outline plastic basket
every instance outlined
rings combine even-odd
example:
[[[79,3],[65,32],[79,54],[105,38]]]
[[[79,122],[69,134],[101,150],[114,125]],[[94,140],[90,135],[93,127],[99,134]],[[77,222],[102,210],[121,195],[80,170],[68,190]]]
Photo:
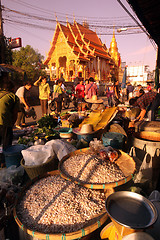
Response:
[[[20,163],[21,163],[21,165],[25,170],[27,174],[31,180],[35,178],[40,175],[44,174],[44,173],[52,171],[57,169],[58,167],[58,159],[54,157],[52,158],[51,158],[44,163],[40,165],[28,166],[25,165],[24,159],[22,159]]]

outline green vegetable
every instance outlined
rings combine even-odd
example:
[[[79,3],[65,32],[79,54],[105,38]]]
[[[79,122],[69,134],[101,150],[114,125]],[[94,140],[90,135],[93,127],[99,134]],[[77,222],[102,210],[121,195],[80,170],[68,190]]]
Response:
[[[38,120],[38,123],[37,121],[39,128],[41,128],[45,127],[51,129],[56,127],[58,123],[57,119],[53,118],[53,115],[52,117],[49,113],[49,115],[47,115]]]

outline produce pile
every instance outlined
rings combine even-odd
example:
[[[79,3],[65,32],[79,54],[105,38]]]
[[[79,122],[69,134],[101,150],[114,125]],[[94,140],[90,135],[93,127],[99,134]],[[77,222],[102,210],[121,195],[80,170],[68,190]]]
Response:
[[[98,221],[100,216],[105,212],[105,196],[104,192],[96,190],[87,189],[81,186],[71,182],[64,179],[59,175],[52,175],[37,181],[26,191],[21,201],[17,206],[16,211],[18,217],[24,226],[35,231],[46,233],[65,233],[74,232],[84,228],[87,225],[92,223]]]
[[[58,131],[55,130],[55,128],[58,124],[58,120],[54,118],[50,115],[46,115],[37,121],[37,126],[32,130],[25,134],[25,136],[19,137],[18,142],[18,144],[22,144],[26,145],[31,146],[34,144],[44,144],[48,141],[54,139],[59,138],[59,134]]]
[[[77,150],[61,160],[59,165],[59,169],[63,177],[72,181],[77,182],[83,185],[86,184],[104,185],[106,185],[122,181],[126,178],[131,176],[135,170],[135,163],[133,159],[127,154],[119,150],[114,149],[110,146],[105,147],[101,140],[94,139],[93,141],[90,141],[89,147],[81,150]]]
[[[96,184],[97,183],[102,184],[114,182],[118,181],[126,177],[124,175],[123,173],[119,167],[115,163],[108,160],[104,160],[104,159],[100,153],[98,154],[95,153],[90,151],[89,153],[76,154],[76,155],[70,157],[64,161],[61,165],[61,170],[65,175],[69,177],[73,177],[75,180],[80,181],[84,183]]]

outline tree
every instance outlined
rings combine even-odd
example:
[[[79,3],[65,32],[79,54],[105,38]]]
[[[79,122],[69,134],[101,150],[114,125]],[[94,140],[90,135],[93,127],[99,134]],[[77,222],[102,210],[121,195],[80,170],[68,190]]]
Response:
[[[25,46],[27,47],[21,47],[21,49],[19,50],[14,50],[12,54],[12,62],[13,66],[18,67],[25,71],[28,79],[30,79],[33,81],[37,80],[40,75],[45,76],[46,74],[44,67],[45,66],[41,63],[44,58],[38,51],[33,49],[30,45]]]

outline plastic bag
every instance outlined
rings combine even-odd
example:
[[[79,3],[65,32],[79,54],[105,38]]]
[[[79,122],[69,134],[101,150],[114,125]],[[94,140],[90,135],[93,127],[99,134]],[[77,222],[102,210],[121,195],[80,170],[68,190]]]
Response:
[[[22,154],[25,162],[26,167],[27,166],[40,165],[44,163],[50,158],[55,156],[55,154],[53,150],[52,146],[48,145],[44,144],[46,145],[38,145],[32,146],[24,150],[22,150]]]
[[[74,151],[77,150],[73,145],[69,143],[65,140],[62,140],[57,139],[49,141],[44,145],[51,146],[53,150],[57,156],[57,157],[60,161],[65,155],[69,154],[69,153]]]
[[[1,171],[0,178],[0,182],[4,182],[17,185],[17,184],[21,183],[21,182],[23,178],[24,172],[24,168],[21,166],[17,167],[14,165],[11,166],[7,168],[2,168]]]

